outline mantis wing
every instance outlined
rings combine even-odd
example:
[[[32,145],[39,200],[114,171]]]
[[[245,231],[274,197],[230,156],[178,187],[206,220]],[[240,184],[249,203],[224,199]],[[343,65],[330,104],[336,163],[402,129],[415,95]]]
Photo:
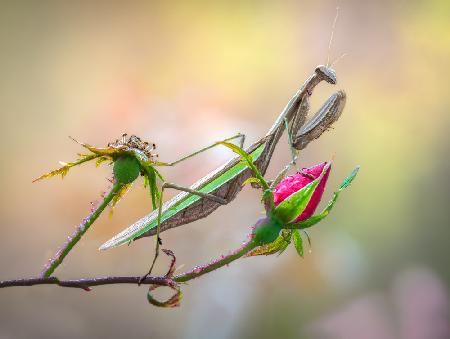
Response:
[[[233,183],[237,182],[240,188],[242,180],[235,180],[247,170],[249,177],[251,172],[246,164],[239,161],[237,157],[201,179],[189,188],[205,193],[212,193],[220,196],[224,194],[234,197],[237,193],[236,187],[231,187]],[[163,205],[161,217],[161,230],[171,227],[164,227],[164,222],[172,221],[177,222],[177,219],[182,219],[180,225],[186,223],[202,218],[212,212],[212,210],[204,215],[200,209],[197,213],[191,211],[184,216],[183,215],[186,210],[191,207],[202,198],[200,196],[185,192],[182,192]],[[158,210],[155,210],[101,245],[100,250],[104,250],[122,245],[135,239],[156,228],[157,222]],[[256,144],[249,149],[254,149],[250,153],[252,159],[255,163],[260,158],[266,148],[266,144]],[[208,202],[214,204],[218,207],[219,205],[214,202]],[[177,214],[181,218],[176,218]],[[199,209],[203,206],[199,205]]]

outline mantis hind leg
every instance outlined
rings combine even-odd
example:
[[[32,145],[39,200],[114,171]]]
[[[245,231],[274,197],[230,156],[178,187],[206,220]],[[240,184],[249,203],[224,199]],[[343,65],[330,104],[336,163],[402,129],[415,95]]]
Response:
[[[226,199],[210,194],[194,190],[190,188],[185,187],[174,184],[173,183],[165,182],[162,186],[160,195],[159,196],[158,206],[157,227],[156,237],[155,252],[149,271],[142,277],[140,279],[138,284],[139,284],[148,277],[151,273],[153,269],[159,254],[160,245],[163,245],[160,237],[161,220],[163,201],[164,189],[170,188],[190,193],[215,202],[224,205],[228,203]]]

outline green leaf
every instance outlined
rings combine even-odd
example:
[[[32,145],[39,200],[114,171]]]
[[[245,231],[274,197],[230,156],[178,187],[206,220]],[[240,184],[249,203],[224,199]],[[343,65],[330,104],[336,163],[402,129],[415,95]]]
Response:
[[[354,179],[356,176],[360,168],[360,166],[357,166],[344,180],[339,189],[339,191],[340,191],[348,187]]]
[[[130,183],[122,186],[121,188],[112,199],[111,204],[111,206],[113,209],[122,198],[129,190],[132,186],[132,183]]]
[[[95,165],[97,166],[95,167],[99,167],[102,163],[106,161],[111,160],[111,158],[104,156],[103,157],[99,157],[96,161]]]
[[[102,250],[128,243],[130,241],[157,226],[157,211],[154,211],[141,219],[103,244],[100,248]],[[238,163],[208,183],[207,177],[201,179],[190,187],[205,193],[210,193],[229,181],[233,179],[249,167],[244,164]],[[161,216],[161,222],[163,222],[200,200],[199,196],[184,192],[182,192],[174,198],[166,203]],[[256,161],[261,155],[265,148],[265,144],[262,144],[250,154],[253,161]]]
[[[84,154],[79,156],[81,156],[81,158],[74,162],[65,163],[61,162],[63,166],[60,168],[52,171],[48,173],[44,174],[37,178],[32,181],[34,182],[47,178],[58,175],[62,175],[61,176],[63,179],[67,174],[70,168],[77,166],[85,162],[87,162],[96,158],[100,157],[99,155],[95,154]]]
[[[259,170],[254,163],[254,161],[250,155],[244,150],[240,147],[234,144],[224,141],[222,141],[217,144],[221,144],[231,149],[232,151],[241,156],[247,165],[253,172],[258,182],[263,189],[268,189],[269,187],[266,181]]]
[[[158,189],[156,181],[156,177],[158,173],[153,166],[141,163],[141,165],[144,169],[145,173],[146,181],[148,183],[152,204],[153,211],[154,209],[155,211],[159,203],[160,197],[160,193]]]
[[[123,197],[131,188],[132,187],[132,183],[128,183],[130,184],[124,184],[120,189],[114,196],[111,201],[111,205],[110,203],[111,208],[109,212],[109,216],[110,218],[112,217],[114,213],[114,209],[117,204]]]
[[[156,175],[161,181],[164,181],[164,178],[163,177],[157,169],[153,166],[152,167],[152,168]]]
[[[304,255],[303,242],[300,234],[298,230],[293,230],[293,234],[292,236],[294,245],[296,250],[299,255],[299,256],[303,257]]]
[[[292,221],[296,218],[303,212],[306,207],[319,183],[328,169],[330,165],[330,163],[324,167],[322,172],[320,176],[316,179],[298,191],[292,194],[279,204],[275,209],[275,214],[286,224]]]
[[[280,247],[279,252],[278,250],[278,255],[281,255],[286,249],[291,242],[292,236],[292,230],[282,230],[281,237],[285,238],[284,239],[284,241]]]
[[[359,165],[350,174],[350,175],[345,178],[338,191],[334,192],[332,198],[329,202],[325,208],[320,214],[312,216],[306,220],[300,222],[287,225],[287,228],[301,229],[305,229],[310,227],[316,224],[325,218],[329,214],[337,200],[342,191],[347,188],[356,176],[359,170]]]
[[[270,255],[278,253],[281,254],[287,248],[291,241],[291,237],[292,231],[290,230],[283,230],[280,236],[278,236],[276,240],[271,243],[261,246],[257,247],[246,254],[245,257],[264,255]]]
[[[259,179],[258,179],[255,177],[251,177],[247,179],[243,182],[242,186],[243,185],[244,186],[248,184],[255,183],[259,185],[260,183]]]

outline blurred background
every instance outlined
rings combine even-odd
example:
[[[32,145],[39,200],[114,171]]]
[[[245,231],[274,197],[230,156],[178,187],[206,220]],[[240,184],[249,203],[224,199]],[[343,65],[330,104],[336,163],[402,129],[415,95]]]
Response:
[[[323,205],[346,174],[358,163],[362,168],[353,185],[344,193],[329,218],[311,230],[312,250],[302,260],[291,247],[281,256],[244,259],[182,287],[185,296],[179,309],[157,309],[146,302],[146,287],[120,286],[99,287],[90,292],[46,286],[0,290],[0,338],[262,338],[431,339],[450,338],[449,160],[450,3],[446,1],[338,1],[110,2],[2,1],[0,13],[0,103],[1,131],[0,280],[38,274],[45,262],[108,187],[112,168],[87,165],[74,169],[62,182],[58,177],[32,185],[32,179],[66,161],[74,160],[81,147],[68,139],[69,135],[94,145],[104,146],[126,132],[156,143],[161,160],[170,161],[217,140],[243,131],[249,144],[264,135],[289,99],[318,64],[347,55],[335,64],[339,85],[320,84],[311,101],[315,109],[335,90],[344,89],[348,96],[345,112],[333,128],[301,153],[301,165],[308,166],[336,155]],[[147,238],[123,247],[99,253],[98,246],[150,211],[150,198],[140,183],[118,205],[111,219],[106,212],[57,271],[58,277],[71,278],[110,275],[141,275],[147,270],[153,254],[154,239]],[[236,200],[201,221],[163,233],[164,246],[175,251],[183,271],[238,246],[262,212],[258,191],[246,187]],[[232,153],[218,148],[163,172],[173,182],[188,185],[228,159]],[[274,176],[289,159],[289,151],[283,137],[266,176]],[[340,9],[331,50],[328,45],[337,5]],[[162,257],[156,271],[164,273],[168,260]]]

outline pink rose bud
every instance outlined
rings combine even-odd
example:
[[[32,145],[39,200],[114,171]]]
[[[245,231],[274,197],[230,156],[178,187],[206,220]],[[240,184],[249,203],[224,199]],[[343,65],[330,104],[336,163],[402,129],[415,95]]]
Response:
[[[304,168],[296,174],[285,178],[277,185],[273,192],[275,205],[277,205],[291,195],[304,187],[319,177],[327,163],[324,162],[309,168]],[[305,220],[312,216],[321,200],[331,167],[331,165],[327,170],[322,179],[318,185],[305,209],[300,216],[296,218],[296,222]]]

